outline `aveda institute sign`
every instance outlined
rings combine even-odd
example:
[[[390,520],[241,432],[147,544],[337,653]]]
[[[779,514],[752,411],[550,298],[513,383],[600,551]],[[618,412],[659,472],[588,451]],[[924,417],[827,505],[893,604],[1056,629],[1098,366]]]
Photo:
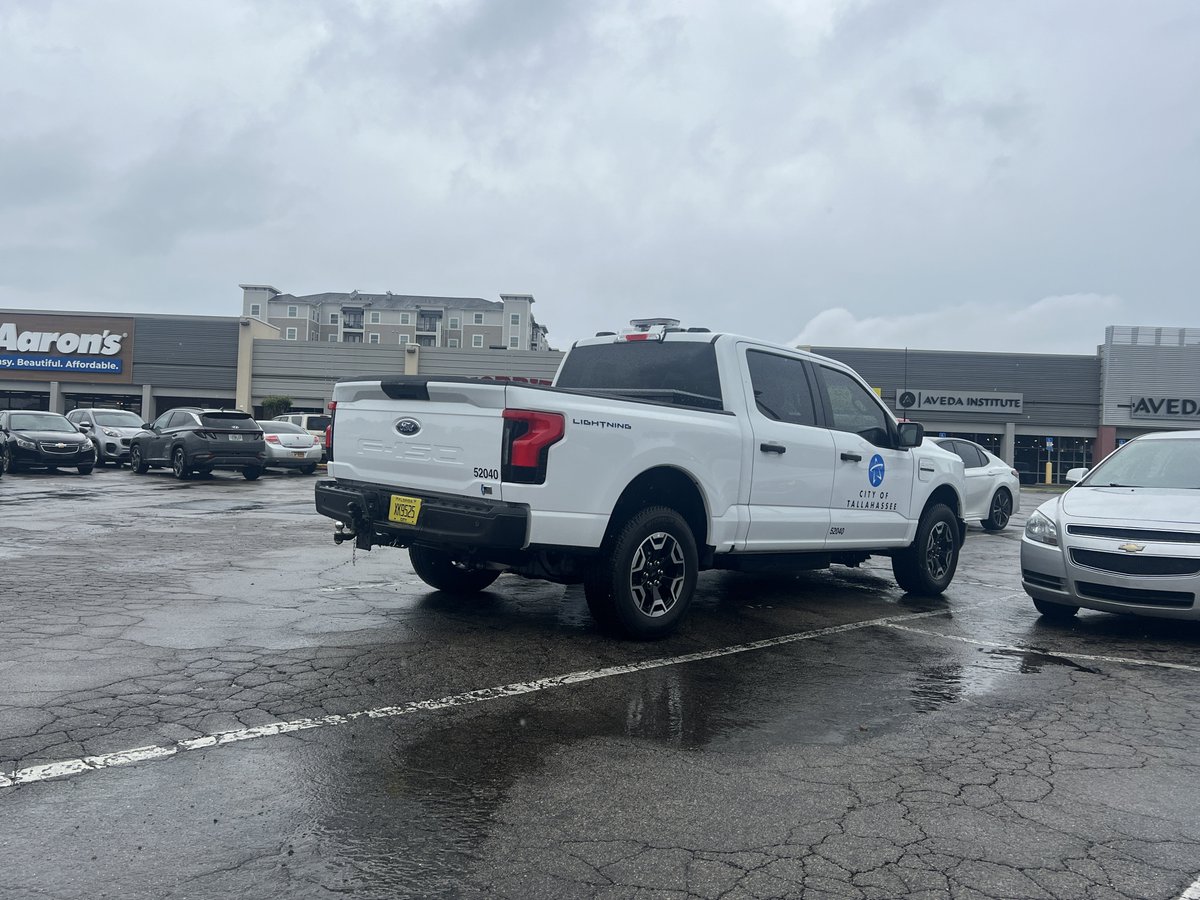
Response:
[[[1135,396],[1131,398],[1130,411],[1130,418],[1145,418],[1183,420],[1193,419],[1200,421],[1200,397]]]
[[[90,316],[63,316],[16,313],[0,313],[0,379],[79,382],[131,383],[132,376],[133,319]]]

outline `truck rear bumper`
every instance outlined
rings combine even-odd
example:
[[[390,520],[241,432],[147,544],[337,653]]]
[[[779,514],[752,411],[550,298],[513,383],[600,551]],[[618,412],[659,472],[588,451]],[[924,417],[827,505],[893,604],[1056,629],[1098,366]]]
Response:
[[[353,527],[358,533],[361,547],[364,529],[371,531],[371,543],[421,544],[436,547],[461,547],[474,550],[519,550],[527,545],[529,526],[529,507],[495,501],[479,500],[394,487],[355,482],[325,480],[315,485],[316,508],[319,513]],[[388,514],[392,495],[420,498],[422,502],[416,525],[411,526],[389,521]],[[384,540],[373,540],[376,534]]]

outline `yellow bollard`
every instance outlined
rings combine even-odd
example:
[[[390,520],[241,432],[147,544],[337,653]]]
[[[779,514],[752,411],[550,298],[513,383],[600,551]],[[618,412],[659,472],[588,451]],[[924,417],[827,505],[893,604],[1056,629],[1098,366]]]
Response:
[[[1053,465],[1050,461],[1045,464],[1045,484],[1049,485],[1053,484]]]

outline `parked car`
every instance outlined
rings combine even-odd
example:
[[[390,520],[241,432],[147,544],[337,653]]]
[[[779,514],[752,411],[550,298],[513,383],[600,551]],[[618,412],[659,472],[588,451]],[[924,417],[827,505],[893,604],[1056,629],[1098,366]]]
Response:
[[[131,440],[130,464],[133,474],[143,474],[151,467],[170,466],[177,479],[188,479],[193,473],[208,474],[217,469],[239,469],[247,480],[258,479],[266,462],[266,448],[261,429],[250,415],[238,410],[221,410],[184,407],[167,411]]]
[[[322,449],[322,460],[326,456],[326,431],[331,422],[331,417],[327,414],[305,413],[289,413],[273,417],[273,421],[287,422],[298,426],[313,436],[317,443]]]
[[[1073,468],[1066,477],[1077,483],[1064,494],[1041,505],[1027,520],[1021,547],[1022,585],[1039,612],[1049,619],[1070,619],[1081,608],[1174,619],[1200,619],[1197,597],[1200,592],[1200,430],[1148,434],[1129,441],[1090,471]]]
[[[76,467],[80,475],[91,475],[95,464],[95,451],[91,440],[61,414],[41,411],[2,411],[0,415],[0,463],[5,471],[16,472],[28,467],[40,467],[51,469],[62,467]]]
[[[308,432],[299,426],[286,422],[272,420],[255,423],[263,430],[266,449],[266,468],[278,468],[297,469],[306,475],[313,475],[322,456],[322,448],[318,441]]]
[[[66,418],[89,436],[96,449],[96,464],[100,466],[110,463],[118,466],[128,462],[130,443],[133,437],[145,427],[142,417],[128,410],[97,408],[80,408],[67,413]]]
[[[1020,504],[1020,478],[1016,469],[978,444],[961,438],[933,438],[933,443],[957,455],[963,462],[966,481],[966,491],[964,519],[978,520],[985,530],[995,532],[1003,531]]]

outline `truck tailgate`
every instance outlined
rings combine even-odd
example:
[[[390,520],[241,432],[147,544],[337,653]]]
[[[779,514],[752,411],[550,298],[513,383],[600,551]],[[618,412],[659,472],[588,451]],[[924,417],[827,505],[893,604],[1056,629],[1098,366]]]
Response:
[[[336,385],[333,397],[337,403],[334,430],[335,459],[328,468],[333,477],[424,491],[482,497],[484,484],[492,489],[486,496],[499,500],[505,386],[486,382],[418,380],[390,382],[386,380],[345,382]]]

